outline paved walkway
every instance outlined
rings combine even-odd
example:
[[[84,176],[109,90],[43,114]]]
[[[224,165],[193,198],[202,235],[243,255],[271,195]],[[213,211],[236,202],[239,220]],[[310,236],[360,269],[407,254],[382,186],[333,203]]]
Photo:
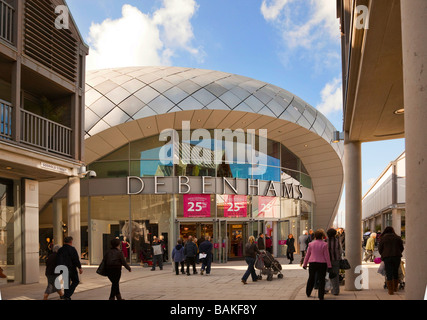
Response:
[[[305,292],[305,287],[309,272],[303,269],[297,264],[288,264],[288,260],[284,258],[278,258],[283,268],[282,272],[284,276],[282,280],[275,275],[272,281],[263,280],[256,282],[249,280],[247,285],[243,285],[240,280],[246,269],[245,261],[236,261],[225,264],[213,264],[211,275],[175,275],[171,264],[165,265],[163,270],[150,271],[150,268],[135,266],[130,273],[123,267],[121,282],[121,294],[127,300],[250,300],[317,300],[317,291],[314,289],[312,296],[307,298]],[[377,273],[378,265],[371,263],[362,263],[369,271],[369,279],[368,288],[360,291],[345,291],[342,285],[340,295],[336,296],[325,294],[325,300],[405,300],[404,291],[400,291],[391,297],[384,288],[384,277]],[[81,282],[72,298],[76,300],[108,300],[111,286],[109,280],[96,274],[96,266],[85,266],[81,278]],[[44,267],[41,267],[40,284],[24,285],[12,285],[0,286],[1,298],[5,300],[41,300],[46,286],[46,279],[44,275]],[[58,300],[57,294],[53,294],[48,299],[53,300]],[[295,261],[299,261],[299,256],[295,255]],[[198,265],[198,272],[202,265]]]

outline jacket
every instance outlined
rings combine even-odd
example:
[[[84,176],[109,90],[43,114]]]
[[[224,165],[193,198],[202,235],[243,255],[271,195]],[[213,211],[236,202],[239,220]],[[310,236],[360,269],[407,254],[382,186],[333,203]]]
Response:
[[[389,233],[381,235],[381,236],[378,248],[378,250],[381,256],[381,258],[392,257],[402,257],[402,253],[404,249],[403,244],[403,242],[401,238],[395,234]]]
[[[117,248],[112,248],[107,251],[107,252],[104,257],[105,261],[105,265],[107,269],[118,269],[122,267],[123,266],[128,270],[130,270],[130,266],[128,264],[125,259],[122,251]]]
[[[264,238],[260,237],[259,237],[257,241],[257,245],[259,249],[259,250],[263,250],[265,249],[265,245]]]
[[[57,266],[57,253],[55,252],[49,255],[46,261],[46,269],[45,274],[46,276],[51,275],[58,275],[55,273],[55,269]]]
[[[116,248],[110,248],[112,249],[108,250],[104,257],[105,263],[105,267],[108,269],[121,269],[123,265],[126,269],[130,270],[130,267],[126,261],[122,251],[120,249]]]
[[[299,237],[300,252],[301,251],[305,251],[307,250],[307,246],[309,242],[309,238],[308,235],[304,235],[304,234]]]
[[[256,244],[255,243],[249,244],[251,243],[247,243],[245,247],[245,257],[256,258],[256,254],[258,253],[259,254],[260,252]]]
[[[62,265],[67,267],[70,271],[77,272],[76,268],[81,269],[81,264],[79,256],[76,249],[72,246],[68,244],[64,244],[58,251],[57,256],[57,265]]]
[[[163,253],[163,248],[161,243],[160,242],[156,242],[152,244],[152,254],[155,255],[162,255]]]
[[[366,250],[370,250],[374,251],[375,249],[375,239],[372,237],[370,237],[367,241],[366,246]]]
[[[211,255],[213,246],[211,242],[206,240],[207,241],[202,242],[200,246],[199,247],[199,252],[202,253],[206,253],[207,255]]]
[[[307,264],[313,262],[322,263],[326,263],[328,268],[332,268],[328,247],[328,244],[322,240],[315,240],[309,243],[307,252],[304,261],[303,267],[307,267]]]
[[[179,244],[175,246],[172,252],[172,258],[174,262],[181,262],[185,260],[184,249],[184,247],[180,244]]]
[[[294,238],[288,238],[286,242],[287,246],[287,252],[292,252],[292,253],[296,251],[295,248],[295,244],[294,246],[295,240]]]
[[[184,254],[186,258],[192,258],[196,257],[198,249],[196,244],[195,243],[191,241],[189,242],[187,241],[184,248]]]

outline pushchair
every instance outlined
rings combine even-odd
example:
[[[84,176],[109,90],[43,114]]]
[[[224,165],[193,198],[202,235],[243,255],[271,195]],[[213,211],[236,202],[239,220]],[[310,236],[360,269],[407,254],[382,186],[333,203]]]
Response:
[[[398,289],[400,290],[404,290],[405,286],[405,270],[404,263],[405,262],[401,261],[398,272],[398,276],[399,284]],[[384,289],[387,289],[386,275],[385,272],[384,262],[382,261],[378,270],[378,274],[379,273],[385,277],[384,285]]]
[[[258,280],[262,280],[262,275],[267,275],[267,281],[272,281],[273,279],[273,275],[274,275],[278,274],[278,278],[281,279],[283,278],[283,274],[281,273],[282,267],[280,263],[276,260],[274,258],[270,252],[266,251],[261,251],[257,256],[255,267],[256,269],[260,270],[260,275],[258,276]]]

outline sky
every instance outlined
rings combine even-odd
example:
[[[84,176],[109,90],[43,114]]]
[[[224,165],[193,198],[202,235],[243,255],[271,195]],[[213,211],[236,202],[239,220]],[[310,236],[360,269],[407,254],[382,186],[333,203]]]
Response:
[[[336,0],[66,0],[72,15],[84,39],[91,49],[86,63],[88,70],[119,67],[157,65],[198,68],[221,71],[246,76],[278,86],[293,93],[323,113],[338,130],[342,132],[342,94],[341,49],[339,21],[336,17]],[[366,143],[362,144],[362,194],[366,193],[371,185],[391,161],[395,160],[405,149],[405,139],[387,141]],[[345,209],[341,205],[340,214]]]

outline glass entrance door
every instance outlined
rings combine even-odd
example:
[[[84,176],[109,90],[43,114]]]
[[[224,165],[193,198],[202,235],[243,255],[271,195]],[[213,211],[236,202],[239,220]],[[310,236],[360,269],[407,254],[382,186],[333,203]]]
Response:
[[[228,227],[228,240],[229,238],[228,255],[229,259],[243,259],[244,255],[243,254],[245,240],[244,239],[245,232],[246,226],[244,223],[237,223],[235,224],[229,224]]]
[[[217,234],[216,241],[215,239],[218,249],[217,247],[218,261],[220,263],[226,263],[228,259],[228,236],[227,221],[225,220],[220,220],[217,225]]]

